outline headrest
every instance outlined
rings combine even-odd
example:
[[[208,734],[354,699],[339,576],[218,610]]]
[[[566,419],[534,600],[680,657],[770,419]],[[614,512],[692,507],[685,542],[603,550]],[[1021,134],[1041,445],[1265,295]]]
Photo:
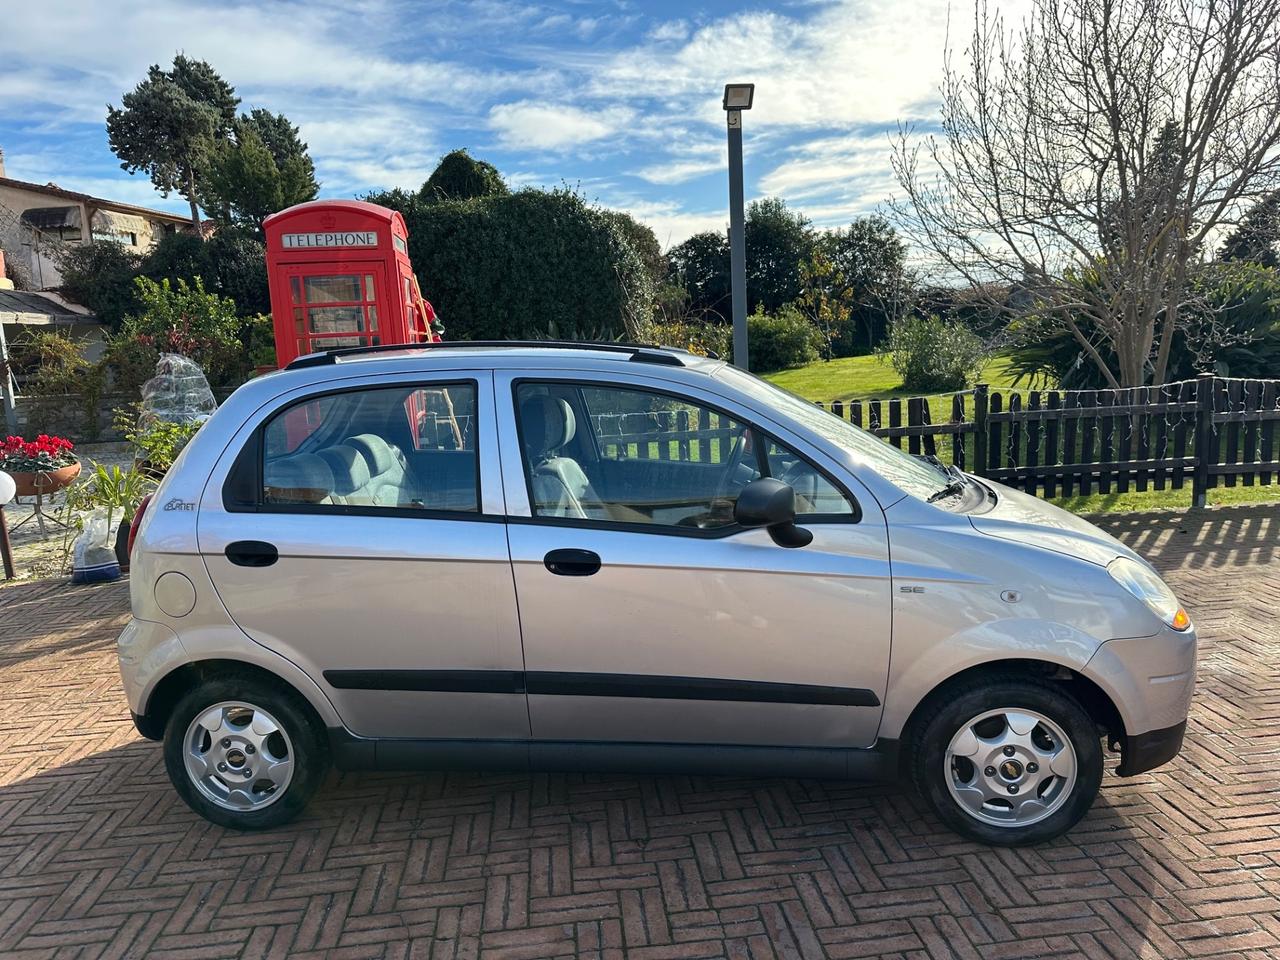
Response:
[[[332,494],[334,478],[332,469],[324,459],[312,454],[300,454],[295,456],[282,458],[267,463],[264,472],[264,485],[268,499],[283,503],[316,503]]]
[[[576,423],[572,409],[564,399],[543,395],[525,398],[520,407],[521,429],[526,447],[535,459],[552,453],[571,441],[575,433]]]
[[[363,434],[346,439],[345,443],[361,454],[367,465],[371,476],[381,476],[399,465],[398,461],[392,448],[383,438],[374,434]]]
[[[352,447],[344,445],[337,445],[318,451],[317,456],[323,459],[331,468],[334,476],[334,493],[341,496],[347,496],[362,488],[366,487],[370,479],[369,469],[363,457]]]

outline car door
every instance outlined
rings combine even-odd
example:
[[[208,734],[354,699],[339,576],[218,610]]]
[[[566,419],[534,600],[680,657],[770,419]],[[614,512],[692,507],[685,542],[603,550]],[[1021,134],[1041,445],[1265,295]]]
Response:
[[[297,663],[324,689],[353,733],[368,737],[525,739],[529,731],[522,681],[523,661],[505,531],[490,372],[460,370],[434,376],[395,376],[296,391],[244,427],[228,449],[203,496],[198,531],[200,551],[227,610],[248,636]]]
[[[523,635],[532,737],[536,740],[834,747],[863,747],[874,743],[885,689],[890,639],[889,557],[885,521],[875,501],[847,477],[835,482],[836,466],[775,423],[764,429],[720,397],[640,375],[608,380],[498,373],[496,383],[511,552]],[[802,550],[779,547],[764,530],[741,530],[732,520],[733,501],[744,484],[764,473],[789,473],[814,541]]]

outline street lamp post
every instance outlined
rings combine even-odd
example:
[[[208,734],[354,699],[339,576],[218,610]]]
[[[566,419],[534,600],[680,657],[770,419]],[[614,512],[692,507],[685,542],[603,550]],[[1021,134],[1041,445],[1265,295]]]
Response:
[[[727,84],[724,89],[723,107],[726,112],[728,145],[730,217],[730,261],[734,364],[743,369],[749,369],[746,312],[747,306],[745,264],[745,228],[742,141],[742,111],[751,109],[755,84]]]

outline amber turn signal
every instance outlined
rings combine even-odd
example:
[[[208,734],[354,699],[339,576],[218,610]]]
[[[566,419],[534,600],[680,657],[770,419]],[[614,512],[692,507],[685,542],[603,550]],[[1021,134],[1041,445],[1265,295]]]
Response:
[[[1191,624],[1190,619],[1184,608],[1179,607],[1173,617],[1170,626],[1177,631],[1184,631],[1190,628]]]

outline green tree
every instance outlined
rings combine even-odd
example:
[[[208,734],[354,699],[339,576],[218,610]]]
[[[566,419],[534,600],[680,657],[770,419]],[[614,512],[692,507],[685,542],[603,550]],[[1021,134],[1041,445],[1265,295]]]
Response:
[[[911,298],[911,280],[906,267],[906,246],[890,223],[880,215],[855,219],[849,227],[822,234],[817,243],[843,281],[842,294],[849,298],[849,321],[839,330],[832,346],[838,357],[873,351],[887,333],[889,322],[905,310]]]
[[[749,203],[746,213],[745,234],[748,311],[754,311],[761,306],[766,313],[773,313],[783,306],[797,300],[802,290],[801,266],[810,259],[816,240],[810,221],[801,214],[789,210],[782,199],[766,198]]]
[[[155,282],[185,280],[190,284],[199,278],[207,290],[234,301],[237,314],[243,318],[270,312],[269,292],[265,264],[265,247],[262,241],[248,232],[232,227],[224,227],[205,242],[190,234],[171,234],[163,238],[142,261],[138,273]]]
[[[807,218],[788,209],[783,199],[767,198],[749,203],[746,212],[745,232],[747,307],[752,314],[760,307],[767,313],[774,313],[783,305],[796,301],[802,292],[801,266],[811,258],[816,237]],[[729,318],[731,295],[729,246],[727,233],[708,232],[697,233],[667,253],[672,273],[687,290],[691,312]]]
[[[818,247],[801,266],[801,293],[796,302],[797,307],[821,335],[824,360],[832,358],[837,339],[848,324],[853,301],[853,293],[843,274],[824,250]]]
[[[472,158],[465,148],[455,150],[443,156],[436,168],[424,183],[420,191],[421,197],[428,202],[443,200],[463,200],[481,197],[506,195],[510,192],[497,168],[487,162]]]
[[[1240,222],[1227,237],[1220,252],[1220,259],[1227,261],[1249,261],[1267,267],[1280,267],[1280,190],[1274,190],[1266,194],[1245,213]]]
[[[723,320],[729,317],[730,301],[729,247],[725,234],[708,231],[696,234],[670,249],[667,255],[670,273],[686,292],[689,313],[699,316],[713,315]]]
[[[239,101],[232,88],[205,62],[178,55],[174,58],[172,70],[164,71],[157,64],[150,67],[146,78],[122,98],[121,108],[107,106],[107,129],[110,146],[127,172],[146,172],[157,189],[166,196],[175,191],[189,201],[193,223],[200,225],[198,178],[214,146],[229,135]]]
[[[260,109],[236,119],[232,138],[215,144],[208,154],[199,191],[201,205],[221,222],[235,225],[261,236],[263,221],[273,213],[292,205],[314,199],[320,189],[314,175],[314,166],[296,128],[283,116]]]

